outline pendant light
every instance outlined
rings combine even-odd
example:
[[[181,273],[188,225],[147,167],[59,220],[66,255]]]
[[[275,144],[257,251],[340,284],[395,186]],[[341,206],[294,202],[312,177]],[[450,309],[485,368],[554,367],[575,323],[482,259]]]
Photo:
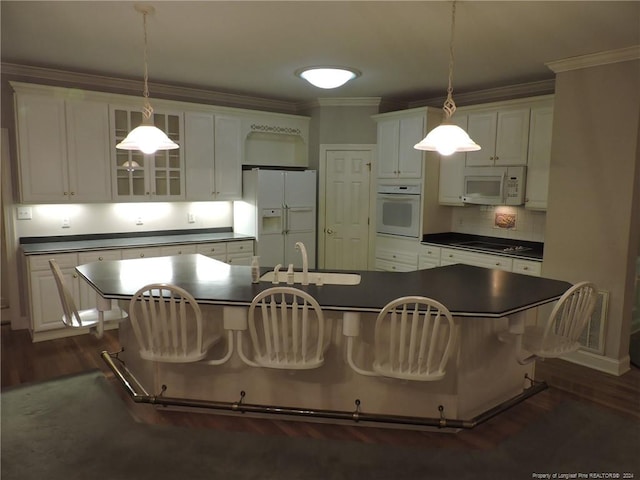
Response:
[[[451,23],[450,52],[447,97],[443,105],[444,117],[442,124],[430,131],[424,139],[414,146],[416,150],[437,151],[442,155],[450,155],[457,152],[463,152],[476,151],[482,148],[474,142],[464,130],[451,122],[451,118],[457,108],[452,97],[452,80],[454,60],[454,37],[455,23],[456,1],[452,1],[452,18]]]
[[[126,150],[139,150],[146,154],[152,154],[159,150],[169,150],[179,148],[179,145],[174,142],[161,130],[153,124],[153,109],[150,104],[149,100],[148,77],[147,29],[147,15],[154,13],[154,7],[147,5],[134,5],[135,10],[142,13],[143,19],[144,41],[144,86],[143,95],[144,99],[142,124],[133,129],[122,142],[116,145],[116,148]]]

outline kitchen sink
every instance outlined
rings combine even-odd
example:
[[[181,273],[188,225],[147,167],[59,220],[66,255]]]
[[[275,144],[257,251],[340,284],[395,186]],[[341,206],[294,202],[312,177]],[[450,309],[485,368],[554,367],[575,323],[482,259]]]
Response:
[[[309,284],[312,285],[322,284],[333,285],[358,285],[361,280],[360,274],[331,272],[309,272],[308,275]],[[273,282],[275,272],[271,271],[264,274],[260,277],[260,281],[267,282]],[[286,286],[288,280],[286,271],[280,271],[278,275],[279,284],[285,284]],[[294,284],[301,284],[303,279],[303,272],[296,271],[293,278]]]

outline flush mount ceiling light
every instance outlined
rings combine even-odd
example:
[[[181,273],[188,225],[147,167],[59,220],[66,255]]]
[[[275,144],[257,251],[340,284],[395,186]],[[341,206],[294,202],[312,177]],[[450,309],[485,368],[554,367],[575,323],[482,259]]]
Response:
[[[329,89],[337,88],[343,85],[349,81],[361,75],[361,74],[358,70],[339,67],[306,67],[295,72],[297,76],[299,76],[318,88]]]
[[[476,151],[482,149],[479,145],[475,143],[463,129],[451,122],[451,118],[457,108],[452,97],[452,80],[454,60],[454,39],[455,21],[456,1],[452,1],[452,12],[450,46],[450,55],[447,97],[443,105],[444,117],[442,124],[430,131],[424,139],[414,146],[416,150],[437,151],[442,155],[450,155],[457,152],[463,152]]]
[[[141,13],[143,17],[144,43],[144,86],[143,95],[144,99],[142,124],[132,130],[123,141],[116,145],[116,148],[126,150],[139,150],[146,154],[152,154],[159,150],[167,150],[180,148],[175,142],[174,142],[161,130],[154,125],[152,120],[153,110],[149,101],[148,76],[147,31],[146,19],[148,14],[154,13],[154,7],[147,5],[134,5],[135,10]]]

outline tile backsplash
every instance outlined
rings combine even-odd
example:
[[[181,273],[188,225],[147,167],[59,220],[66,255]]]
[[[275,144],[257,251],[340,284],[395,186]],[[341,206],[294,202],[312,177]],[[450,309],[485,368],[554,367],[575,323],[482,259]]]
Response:
[[[546,218],[546,212],[528,210],[522,207],[494,206],[469,206],[453,209],[452,226],[453,232],[532,241],[544,242]]]

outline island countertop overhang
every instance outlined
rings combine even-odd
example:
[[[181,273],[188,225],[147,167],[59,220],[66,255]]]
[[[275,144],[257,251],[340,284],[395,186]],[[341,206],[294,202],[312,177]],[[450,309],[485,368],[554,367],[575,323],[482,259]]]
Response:
[[[325,310],[335,311],[377,312],[389,301],[402,296],[417,295],[430,297],[444,304],[455,316],[501,318],[540,305],[557,300],[571,285],[567,282],[460,264],[407,272],[351,271],[361,275],[360,285],[294,285],[313,295]],[[248,306],[255,295],[273,285],[269,282],[251,283],[250,267],[229,265],[198,254],[92,263],[77,267],[78,271],[100,295],[106,298],[124,300],[131,298],[137,289],[149,283],[173,283],[185,288],[202,304],[234,306]],[[269,271],[263,268],[261,274]]]

